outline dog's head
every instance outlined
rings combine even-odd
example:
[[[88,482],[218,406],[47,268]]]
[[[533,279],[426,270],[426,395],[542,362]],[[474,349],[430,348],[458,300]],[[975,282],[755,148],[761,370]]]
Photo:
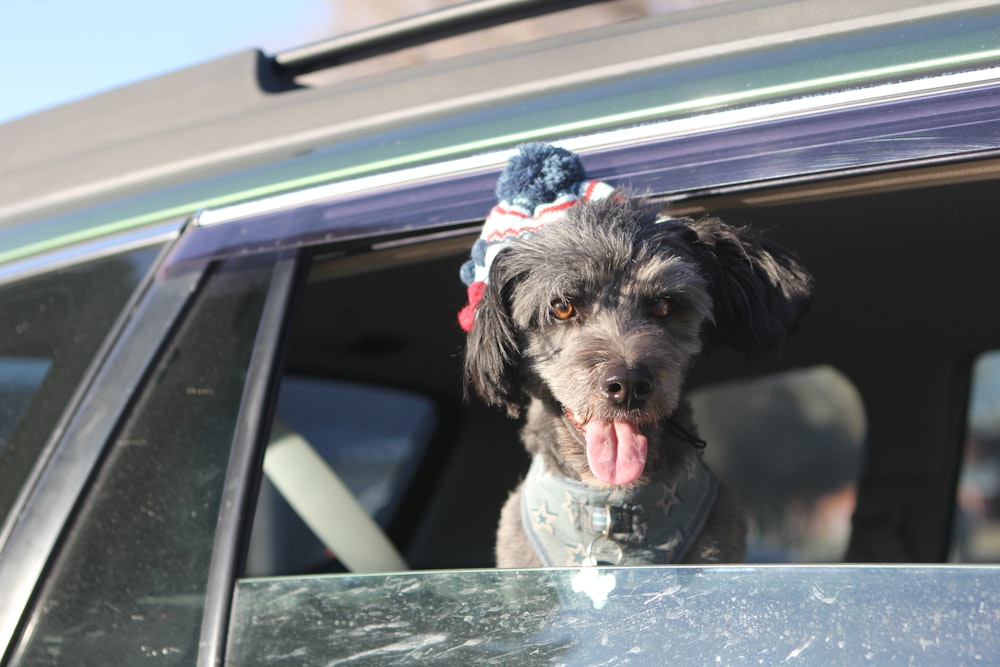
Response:
[[[753,355],[778,348],[794,325],[811,292],[811,276],[790,253],[772,243],[713,218],[656,220],[656,212],[643,202],[618,197],[575,205],[563,219],[547,224],[527,239],[518,239],[495,258],[468,337],[465,364],[465,381],[488,403],[503,407],[515,417],[529,395],[560,411],[577,434],[593,477],[607,484],[628,484],[642,475],[647,455],[647,437],[677,409],[686,373],[706,342],[730,345]]]

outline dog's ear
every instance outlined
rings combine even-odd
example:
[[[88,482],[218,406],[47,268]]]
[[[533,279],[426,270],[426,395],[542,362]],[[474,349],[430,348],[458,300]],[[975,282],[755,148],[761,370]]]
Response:
[[[714,323],[708,324],[707,334],[710,339],[752,355],[771,352],[780,348],[810,300],[814,279],[796,256],[779,245],[745,230],[729,226],[717,218],[710,217],[699,220],[686,220],[685,224],[694,232],[696,239],[692,247],[710,283],[710,290],[714,303]]]
[[[466,392],[471,388],[488,404],[505,408],[510,417],[519,417],[521,409],[518,370],[520,355],[520,349],[509,305],[509,280],[505,271],[504,253],[500,253],[491,266],[490,280],[485,286],[482,298],[475,310],[475,319],[467,336],[464,366]]]

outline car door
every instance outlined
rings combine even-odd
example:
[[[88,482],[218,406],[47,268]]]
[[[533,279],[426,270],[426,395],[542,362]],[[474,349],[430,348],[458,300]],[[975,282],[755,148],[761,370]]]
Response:
[[[294,271],[294,258],[271,254],[225,261],[154,279],[126,334],[112,352],[91,394],[74,417],[48,475],[78,478],[83,467],[85,479],[68,480],[82,487],[81,495],[49,561],[10,656],[11,664],[116,663],[157,656],[176,664],[191,664],[198,656],[202,623],[220,595],[228,598],[229,589],[218,590],[219,574],[235,567],[237,550],[225,520],[220,524],[220,507],[241,502],[260,421]],[[29,515],[23,523],[37,541],[41,540],[37,522]],[[26,514],[42,514],[29,503]]]

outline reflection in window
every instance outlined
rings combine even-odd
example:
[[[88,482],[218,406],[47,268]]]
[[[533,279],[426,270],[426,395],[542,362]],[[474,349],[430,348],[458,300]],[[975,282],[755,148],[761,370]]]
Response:
[[[51,366],[51,359],[34,357],[1,356],[0,361],[0,421],[0,457],[15,429],[19,423],[31,400],[44,380]]]
[[[160,248],[152,247],[67,268],[0,287],[0,523],[4,519],[64,410],[102,343],[130,297],[158,254]]]
[[[1000,350],[981,355],[974,367],[967,422],[967,435],[958,489],[957,506],[952,543],[952,558],[959,562],[1000,562]]]
[[[270,258],[257,256],[222,264],[211,276],[126,417],[73,522],[42,589],[12,664],[21,665],[76,664],[101,665],[192,665],[197,657],[205,592],[226,472],[245,382],[271,272]]]
[[[838,371],[825,365],[738,382],[700,388],[691,397],[698,429],[708,444],[705,457],[719,476],[735,487],[747,512],[750,531],[747,558],[748,562],[832,562],[842,560],[849,537],[867,424],[862,401],[854,385]]]

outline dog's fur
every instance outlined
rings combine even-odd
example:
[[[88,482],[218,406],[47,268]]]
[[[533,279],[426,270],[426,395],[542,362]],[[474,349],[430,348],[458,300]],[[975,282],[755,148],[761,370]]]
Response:
[[[464,380],[488,403],[505,408],[510,416],[517,417],[528,404],[522,439],[529,453],[541,457],[547,471],[589,484],[604,485],[589,465],[583,430],[590,421],[626,422],[647,438],[648,449],[641,475],[629,484],[643,485],[691,447],[694,429],[681,394],[687,371],[707,345],[728,345],[752,354],[776,350],[794,325],[811,292],[812,278],[792,254],[769,241],[713,218],[656,220],[657,210],[641,200],[617,197],[573,206],[564,219],[546,225],[529,238],[518,240],[496,257],[467,342]],[[686,562],[732,562],[742,560],[745,547],[745,520],[734,494],[721,483],[712,512],[685,557]],[[521,522],[519,486],[502,509],[496,549],[499,567],[540,567]],[[573,316],[563,321],[553,315],[553,302],[572,303]],[[664,298],[668,299],[670,313],[663,317]]]

